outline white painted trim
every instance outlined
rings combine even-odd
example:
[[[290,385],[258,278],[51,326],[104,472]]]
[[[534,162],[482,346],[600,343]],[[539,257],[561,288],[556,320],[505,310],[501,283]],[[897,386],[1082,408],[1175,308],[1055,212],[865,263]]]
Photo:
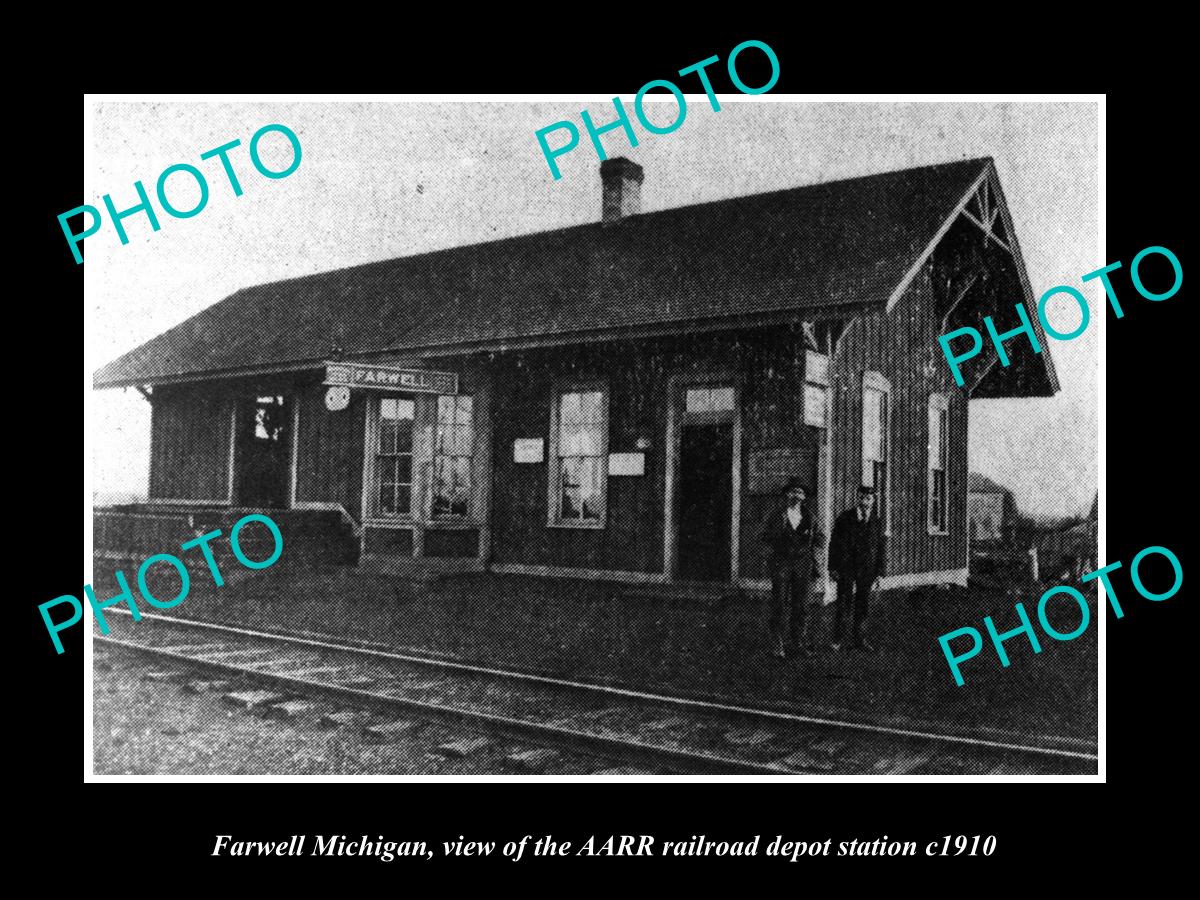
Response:
[[[292,393],[293,407],[292,422],[290,432],[288,504],[288,508],[297,508],[298,456],[301,394],[298,390]]]
[[[374,480],[374,449],[375,427],[374,423],[378,415],[376,403],[378,398],[374,395],[364,395],[364,416],[363,469],[359,520],[365,523],[368,518],[369,503]]]
[[[932,585],[949,584],[955,584],[966,587],[969,570],[965,567],[959,569],[931,571],[882,577],[880,590],[890,590]]]
[[[1002,248],[1011,254],[1011,248],[1003,241],[987,226],[976,217],[964,208],[961,213],[963,217],[973,224],[989,238],[994,241]],[[992,222],[995,218],[993,214]]]
[[[604,570],[545,565],[531,565],[515,563],[494,563],[488,568],[495,573],[547,577],[559,577],[603,581],[615,581],[642,584],[657,584],[666,583],[670,580],[663,574],[616,570]]]
[[[668,578],[660,573],[648,573],[614,570],[599,570],[558,566],[532,565],[513,563],[493,563],[488,570],[501,574],[510,574],[540,577],[557,577],[644,584],[685,584]],[[880,590],[892,590],[931,585],[954,584],[966,586],[968,571],[966,567],[959,569],[924,572],[882,577]],[[735,587],[753,591],[764,592],[771,590],[770,579],[740,578],[731,583]],[[833,600],[834,592],[830,592],[825,601],[826,605]],[[713,582],[714,586],[719,587],[722,582]]]
[[[234,498],[236,452],[237,422],[238,401],[236,396],[229,399],[230,407],[230,427],[228,461],[227,496],[226,502],[232,505]]]
[[[885,472],[885,481],[882,499],[884,503],[884,535],[890,537],[892,533],[891,522],[894,472],[893,467],[893,447],[892,430],[894,397],[890,381],[878,371],[867,370],[862,373],[860,392],[860,416],[861,420],[858,464],[860,484],[862,476],[862,468],[865,461],[865,392],[868,387],[885,394],[881,440],[885,443],[883,449]],[[874,513],[878,514],[879,505],[877,501]],[[880,493],[876,484],[876,494]]]
[[[981,185],[987,178],[992,168],[990,164],[985,164],[983,170],[967,190],[953,210],[946,218],[935,234],[890,295],[886,305],[886,311],[890,312],[911,283],[920,269],[932,253]]]
[[[880,583],[880,591],[909,589],[922,586],[953,584],[966,587],[969,570],[965,567],[960,569],[931,571],[888,576],[883,576]],[[819,586],[813,595],[821,597],[821,605],[829,605],[836,601],[836,583],[827,577],[824,591]]]
[[[487,569],[498,574],[509,574],[539,577],[555,577],[640,584],[680,584],[660,573],[648,573],[614,570],[602,570],[542,565],[532,565],[513,563],[494,563]],[[966,586],[968,571],[966,567],[959,569],[923,572],[883,577],[880,590],[892,590],[931,585],[954,584]],[[731,585],[749,591],[768,592],[772,587],[769,579],[739,577]],[[833,601],[836,589],[830,589],[822,604],[827,605]],[[714,586],[719,586],[721,582],[713,582]]]
[[[926,463],[927,483],[925,515],[928,536],[934,537],[949,536],[949,509],[950,474],[949,467],[950,459],[949,444],[951,432],[950,421],[950,405],[948,395],[935,391],[929,395],[926,413],[927,444]],[[934,476],[935,469],[930,464],[929,453],[932,437],[930,414],[935,411],[946,414],[946,425],[945,438],[942,442],[941,449],[944,461],[942,470],[945,474],[945,495],[943,499],[943,515],[946,523],[944,528],[939,529],[935,527],[931,520],[933,504]]]

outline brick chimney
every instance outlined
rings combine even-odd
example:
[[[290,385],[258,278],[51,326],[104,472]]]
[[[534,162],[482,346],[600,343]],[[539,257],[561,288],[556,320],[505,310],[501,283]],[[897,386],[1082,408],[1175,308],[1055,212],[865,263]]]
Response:
[[[600,168],[602,187],[602,224],[613,224],[628,216],[640,213],[640,193],[644,175],[642,167],[622,156],[602,161]]]

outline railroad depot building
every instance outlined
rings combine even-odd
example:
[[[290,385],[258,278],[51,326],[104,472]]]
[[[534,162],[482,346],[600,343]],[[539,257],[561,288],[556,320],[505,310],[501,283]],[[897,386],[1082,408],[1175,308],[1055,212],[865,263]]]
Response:
[[[461,569],[648,582],[724,582],[753,589],[768,585],[758,532],[786,480],[799,475],[816,490],[810,499],[827,535],[834,515],[854,503],[860,483],[876,485],[888,535],[886,587],[965,581],[968,567],[968,398],[1051,396],[1059,386],[1038,322],[1039,355],[1021,335],[1008,342],[1011,366],[984,352],[963,365],[964,387],[956,387],[935,337],[991,314],[1000,332],[1019,326],[1015,303],[1035,304],[994,165],[989,158],[916,168],[649,213],[638,210],[643,169],[619,157],[601,164],[602,216],[596,223],[432,252],[243,289],[99,370],[95,388],[138,387],[153,407],[148,502],[97,511],[97,551],[146,541],[147,528],[176,519],[222,521],[249,510],[270,510],[285,535],[304,535],[312,547],[346,547],[339,560],[396,571]]]

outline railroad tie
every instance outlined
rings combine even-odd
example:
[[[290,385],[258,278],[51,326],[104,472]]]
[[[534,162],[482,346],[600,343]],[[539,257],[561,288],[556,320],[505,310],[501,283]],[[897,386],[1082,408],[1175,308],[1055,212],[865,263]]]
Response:
[[[833,772],[835,765],[832,759],[820,757],[805,749],[799,749],[788,756],[776,761],[775,765],[789,770],[806,771]]]
[[[931,754],[911,751],[905,751],[896,756],[881,760],[874,767],[875,773],[889,775],[906,775],[930,762]]]
[[[241,707],[249,711],[257,710],[263,706],[280,702],[286,699],[285,695],[267,690],[250,690],[252,691],[232,692],[224,695],[223,699],[230,704]]]
[[[557,751],[549,749],[533,749],[512,753],[504,759],[505,767],[531,774],[541,774],[549,767],[558,763],[561,759],[561,754]]]
[[[316,709],[316,705],[310,702],[302,700],[293,700],[272,704],[265,712],[266,717],[289,719],[301,718]]]
[[[182,690],[187,693],[199,694],[203,693],[226,692],[231,684],[228,680],[208,680],[196,679],[189,682],[183,686]]]
[[[373,743],[389,743],[399,741],[417,727],[418,723],[412,720],[397,720],[386,723],[378,723],[365,726],[363,730],[364,738]]]
[[[463,758],[490,747],[494,743],[490,739],[481,737],[469,737],[448,742],[435,748],[435,752],[447,757],[456,758]]]

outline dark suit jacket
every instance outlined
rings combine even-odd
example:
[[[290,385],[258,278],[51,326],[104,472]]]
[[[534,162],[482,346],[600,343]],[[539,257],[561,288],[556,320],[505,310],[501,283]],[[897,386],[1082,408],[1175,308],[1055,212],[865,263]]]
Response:
[[[876,510],[872,511],[871,517],[866,524],[859,521],[857,508],[852,508],[840,514],[835,521],[830,544],[829,565],[831,573],[842,578],[873,581],[876,576],[883,575],[885,570],[885,541],[882,522]]]
[[[773,573],[789,563],[801,565],[801,575],[806,578],[811,577],[816,568],[818,550],[824,544],[824,539],[809,510],[805,509],[798,529],[792,529],[785,508],[776,510],[765,520],[759,537],[768,547],[768,567]]]

